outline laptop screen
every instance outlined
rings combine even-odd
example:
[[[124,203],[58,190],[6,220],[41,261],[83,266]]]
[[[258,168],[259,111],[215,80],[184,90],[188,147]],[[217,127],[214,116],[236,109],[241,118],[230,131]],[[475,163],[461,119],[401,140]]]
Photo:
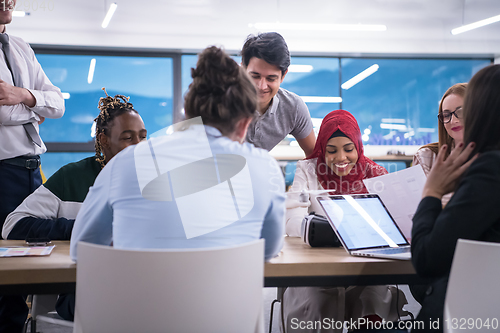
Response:
[[[396,247],[409,244],[381,201],[377,194],[368,194],[366,195],[337,195],[317,198],[333,228],[336,229],[337,234],[346,247],[350,251],[370,248],[389,247]]]

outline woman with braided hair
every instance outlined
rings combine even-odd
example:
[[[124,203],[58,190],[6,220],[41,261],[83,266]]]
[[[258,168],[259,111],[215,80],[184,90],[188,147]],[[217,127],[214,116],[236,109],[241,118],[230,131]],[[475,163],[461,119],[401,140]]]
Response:
[[[76,216],[90,188],[103,167],[119,152],[130,145],[134,145],[145,139],[147,135],[142,119],[138,113],[128,101],[128,97],[122,95],[110,96],[106,92],[106,97],[99,100],[98,106],[100,113],[95,119],[96,132],[95,143],[96,155],[64,166],[55,173],[40,187],[23,201],[7,218],[3,226],[2,235],[4,239],[23,239],[37,238],[51,240],[69,240]],[[67,320],[73,320],[74,300],[74,295],[60,295],[58,302],[57,312]],[[72,298],[73,303],[68,302],[68,298]]]

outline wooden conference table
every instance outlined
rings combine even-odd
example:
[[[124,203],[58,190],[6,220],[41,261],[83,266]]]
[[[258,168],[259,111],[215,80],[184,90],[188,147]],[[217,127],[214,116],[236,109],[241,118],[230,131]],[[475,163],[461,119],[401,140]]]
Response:
[[[417,276],[410,261],[404,261],[355,257],[348,255],[343,248],[311,248],[305,244],[298,238],[285,237],[285,242],[283,250],[278,257],[265,264],[265,287],[307,286],[332,286],[423,283]],[[50,256],[36,257],[0,258],[0,294],[52,294],[75,291],[76,279],[76,265],[69,257],[69,241],[55,241],[55,248]],[[0,240],[0,247],[20,245],[24,245],[24,241],[12,241]]]

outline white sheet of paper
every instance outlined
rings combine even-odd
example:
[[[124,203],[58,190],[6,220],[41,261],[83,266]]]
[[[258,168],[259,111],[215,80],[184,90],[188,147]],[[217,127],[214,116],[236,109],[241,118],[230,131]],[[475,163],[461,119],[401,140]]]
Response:
[[[407,239],[411,240],[412,219],[420,202],[424,185],[426,181],[426,177],[421,166],[418,165],[396,172],[373,178],[363,180],[366,187],[369,192],[378,194],[401,230]]]

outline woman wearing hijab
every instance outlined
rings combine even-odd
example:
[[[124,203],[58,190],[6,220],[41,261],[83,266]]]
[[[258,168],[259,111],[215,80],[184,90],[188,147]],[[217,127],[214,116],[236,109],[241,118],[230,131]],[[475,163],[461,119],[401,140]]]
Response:
[[[319,213],[323,211],[314,198],[317,194],[313,191],[330,190],[329,194],[358,194],[369,193],[361,180],[387,174],[386,169],[378,165],[364,155],[361,133],[357,122],[352,114],[344,110],[336,110],[331,112],[323,119],[313,153],[304,160],[298,162],[293,184],[287,197],[286,230],[287,236],[300,237],[302,219],[311,212]],[[399,303],[401,308],[407,301],[401,292],[399,302],[395,302],[398,289],[388,286],[368,286],[364,287],[310,287],[288,288],[285,292],[282,303],[286,332],[301,332],[300,322],[315,322],[333,318],[336,322],[364,317],[371,321],[393,321],[398,319],[397,312],[392,303]],[[315,328],[313,332],[342,332],[342,329],[336,329],[331,324]],[[310,328],[306,328],[303,332],[311,332]]]
[[[310,212],[322,212],[321,208],[314,198],[314,192],[309,194],[309,200],[300,199],[300,192],[304,191],[307,193],[312,191],[331,190],[330,194],[356,194],[369,193],[361,180],[387,174],[386,169],[378,165],[364,155],[361,133],[357,122],[352,114],[344,110],[336,110],[331,112],[323,119],[313,153],[304,160],[298,162],[293,184],[290,189],[287,201],[286,226],[287,236],[300,237],[300,230],[302,219]]]

